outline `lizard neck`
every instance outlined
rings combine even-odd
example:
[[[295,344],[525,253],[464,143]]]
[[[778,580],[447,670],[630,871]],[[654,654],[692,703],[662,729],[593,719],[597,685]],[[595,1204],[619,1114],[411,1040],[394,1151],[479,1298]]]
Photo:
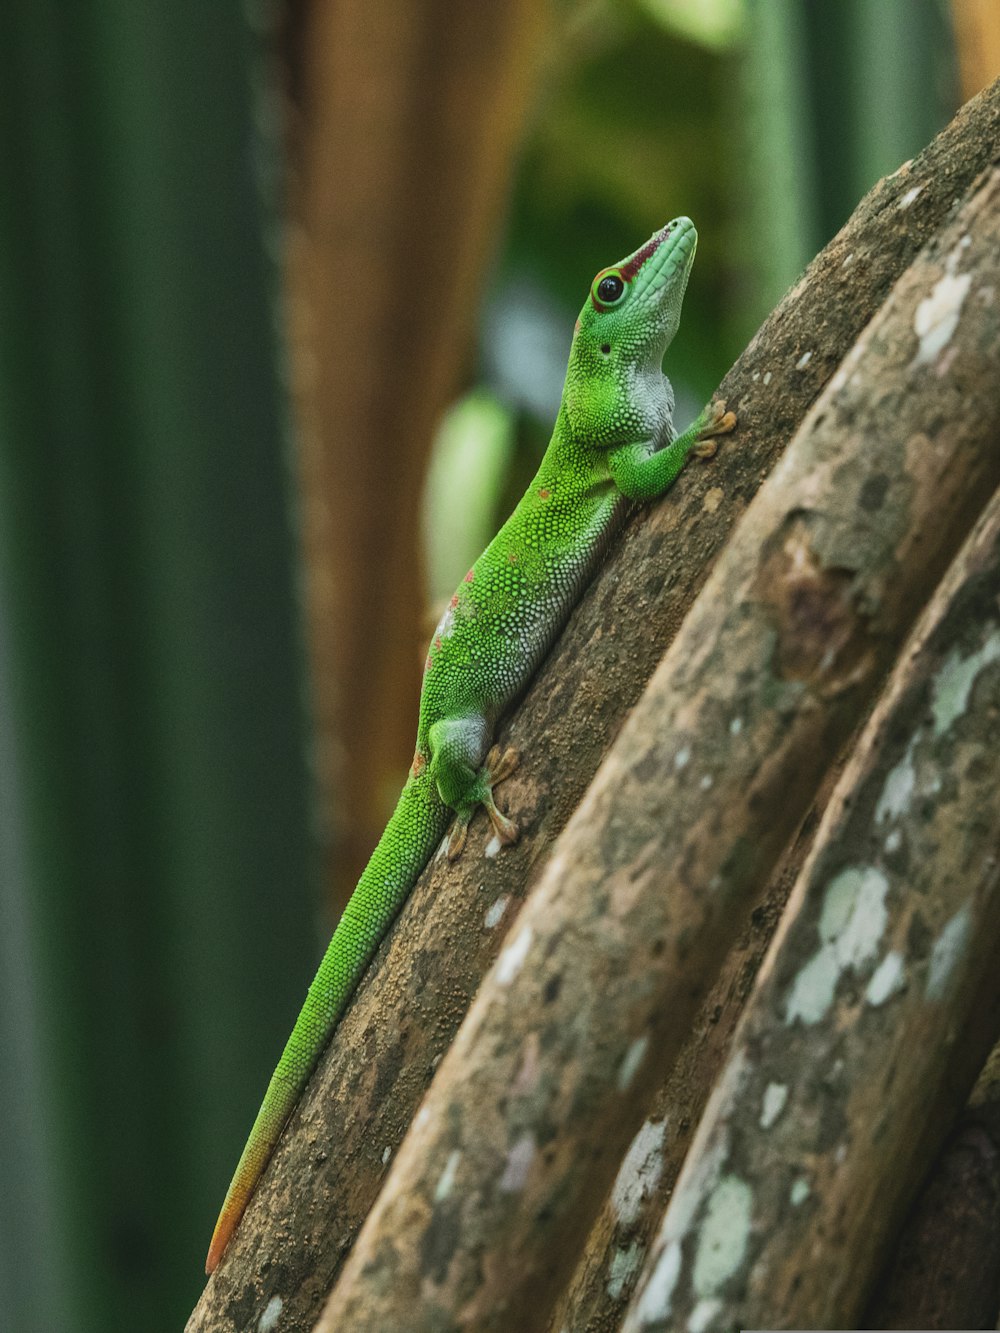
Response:
[[[662,352],[634,357],[627,349],[614,347],[606,354],[589,339],[576,339],[572,349],[556,431],[581,446],[604,450],[638,439],[650,440],[656,449],[671,439],[674,398],[671,385],[661,370]]]

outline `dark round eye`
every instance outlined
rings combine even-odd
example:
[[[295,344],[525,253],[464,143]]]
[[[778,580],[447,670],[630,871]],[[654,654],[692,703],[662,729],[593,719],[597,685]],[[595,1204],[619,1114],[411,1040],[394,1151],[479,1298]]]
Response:
[[[621,278],[614,274],[609,274],[602,279],[597,288],[597,295],[600,301],[606,304],[612,304],[620,298],[624,291],[624,284]]]

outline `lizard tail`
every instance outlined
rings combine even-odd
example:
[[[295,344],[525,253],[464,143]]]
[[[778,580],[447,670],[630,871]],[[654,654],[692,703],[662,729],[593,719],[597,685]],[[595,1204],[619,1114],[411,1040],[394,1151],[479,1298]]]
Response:
[[[230,1185],[210,1244],[205,1272],[213,1273],[273,1152],[282,1131],[353,992],[415,882],[445,832],[453,812],[441,802],[428,772],[408,779],[396,807],[340,919],[272,1078]]]

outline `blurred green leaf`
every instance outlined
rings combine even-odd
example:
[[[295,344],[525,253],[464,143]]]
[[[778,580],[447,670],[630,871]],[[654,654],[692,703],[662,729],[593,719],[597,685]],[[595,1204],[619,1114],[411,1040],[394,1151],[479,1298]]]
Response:
[[[746,0],[639,0],[640,4],[656,22],[682,36],[716,50],[724,50],[734,45],[742,35],[746,19]]]
[[[461,398],[444,417],[435,439],[423,499],[423,523],[430,602],[434,608],[449,597],[464,573],[481,552],[495,531],[497,498],[512,457],[514,442],[514,419],[511,410],[485,389],[478,389]]]

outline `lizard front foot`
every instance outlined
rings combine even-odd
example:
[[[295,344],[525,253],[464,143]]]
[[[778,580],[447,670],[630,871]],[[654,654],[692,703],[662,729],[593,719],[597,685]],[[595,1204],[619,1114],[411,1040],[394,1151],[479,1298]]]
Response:
[[[732,411],[727,410],[725,400],[715,400],[705,412],[705,422],[698,431],[697,442],[691,451],[694,456],[705,459],[713,457],[717,451],[716,437],[733,432],[737,424],[737,418]]]

